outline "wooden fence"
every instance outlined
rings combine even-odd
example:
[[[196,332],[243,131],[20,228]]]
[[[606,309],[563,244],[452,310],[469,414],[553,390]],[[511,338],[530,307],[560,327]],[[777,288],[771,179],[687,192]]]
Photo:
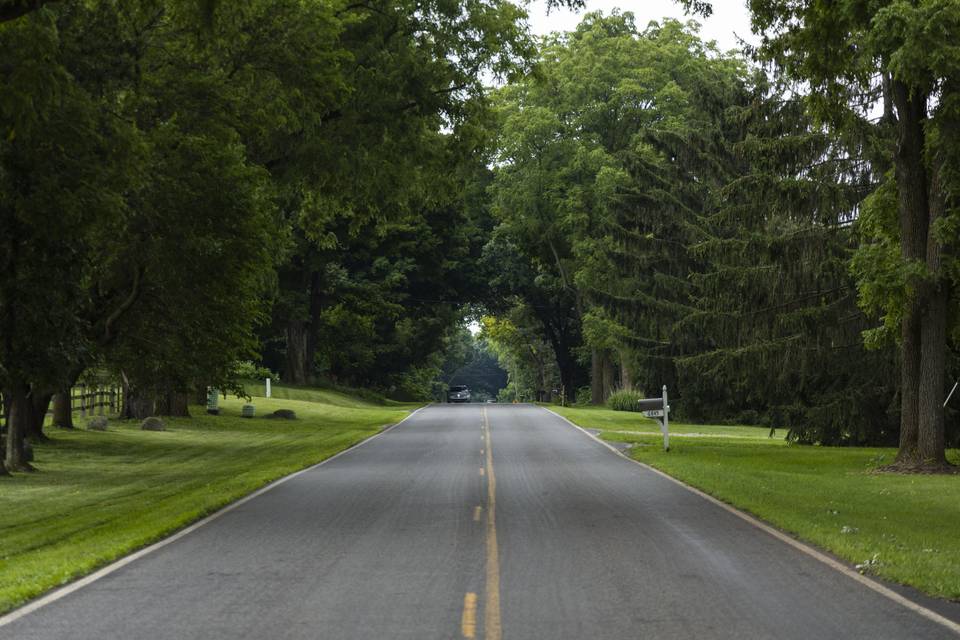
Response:
[[[119,386],[93,386],[79,385],[71,389],[71,406],[75,415],[79,413],[80,418],[90,415],[111,415],[120,413],[122,409],[123,394]],[[48,414],[52,414],[52,406]]]
[[[74,417],[85,417],[99,415],[115,415],[121,413],[123,406],[123,393],[119,385],[100,386],[78,385],[70,389],[71,406]],[[3,397],[0,393],[0,428],[5,428],[6,411],[4,410]],[[52,418],[53,412],[52,404],[48,407],[47,416]]]

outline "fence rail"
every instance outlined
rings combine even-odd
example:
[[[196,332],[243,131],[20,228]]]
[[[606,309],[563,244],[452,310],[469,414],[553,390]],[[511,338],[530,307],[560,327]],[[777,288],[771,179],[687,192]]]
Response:
[[[123,394],[120,385],[86,385],[82,384],[71,388],[70,393],[70,403],[73,416],[82,418],[98,415],[113,415],[121,413],[123,408]],[[3,395],[0,393],[0,428],[6,428],[6,406],[3,401]],[[52,402],[45,414],[50,418],[53,414],[53,407]]]
[[[80,418],[89,415],[98,415],[117,414],[121,412],[123,400],[123,395],[119,386],[92,386],[80,385],[71,389],[71,407],[74,414],[79,412]],[[48,414],[52,415],[52,407]]]

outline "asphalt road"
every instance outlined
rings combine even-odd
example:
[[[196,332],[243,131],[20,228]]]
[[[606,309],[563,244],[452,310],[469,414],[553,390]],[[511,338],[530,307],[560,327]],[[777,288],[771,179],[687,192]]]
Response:
[[[0,639],[325,639],[410,638],[562,639],[857,638],[882,639],[957,638],[951,631],[886,598],[672,482],[619,457],[547,411],[533,406],[431,406],[378,438],[274,488],[175,541],[74,592],[0,628]]]

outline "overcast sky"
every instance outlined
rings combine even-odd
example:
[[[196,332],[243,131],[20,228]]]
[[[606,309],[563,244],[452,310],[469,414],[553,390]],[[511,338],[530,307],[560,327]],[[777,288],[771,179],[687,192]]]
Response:
[[[650,20],[659,20],[666,16],[682,20],[695,19],[702,24],[701,36],[706,40],[715,40],[722,51],[738,47],[737,37],[752,43],[757,42],[750,30],[749,13],[746,6],[746,0],[713,0],[713,15],[705,20],[701,17],[686,16],[680,3],[673,0],[587,0],[585,10],[578,13],[564,9],[553,9],[548,16],[544,0],[535,0],[528,8],[532,31],[538,35],[544,35],[552,31],[569,31],[574,29],[579,22],[584,12],[600,10],[608,14],[615,8],[634,13],[638,27],[643,28]]]

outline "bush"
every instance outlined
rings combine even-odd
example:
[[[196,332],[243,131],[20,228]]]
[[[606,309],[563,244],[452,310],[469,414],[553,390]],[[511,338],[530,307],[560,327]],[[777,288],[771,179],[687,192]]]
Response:
[[[578,405],[589,405],[591,402],[591,388],[588,386],[584,386],[577,389],[575,396],[575,403]]]
[[[612,393],[607,400],[608,407],[616,411],[624,411],[639,412],[638,400],[644,399],[644,394],[637,390],[620,390]]]
[[[280,382],[279,375],[260,365],[251,361],[242,361],[235,363],[233,372],[237,379],[242,380],[255,380],[262,381],[266,378],[271,378],[274,384]]]

